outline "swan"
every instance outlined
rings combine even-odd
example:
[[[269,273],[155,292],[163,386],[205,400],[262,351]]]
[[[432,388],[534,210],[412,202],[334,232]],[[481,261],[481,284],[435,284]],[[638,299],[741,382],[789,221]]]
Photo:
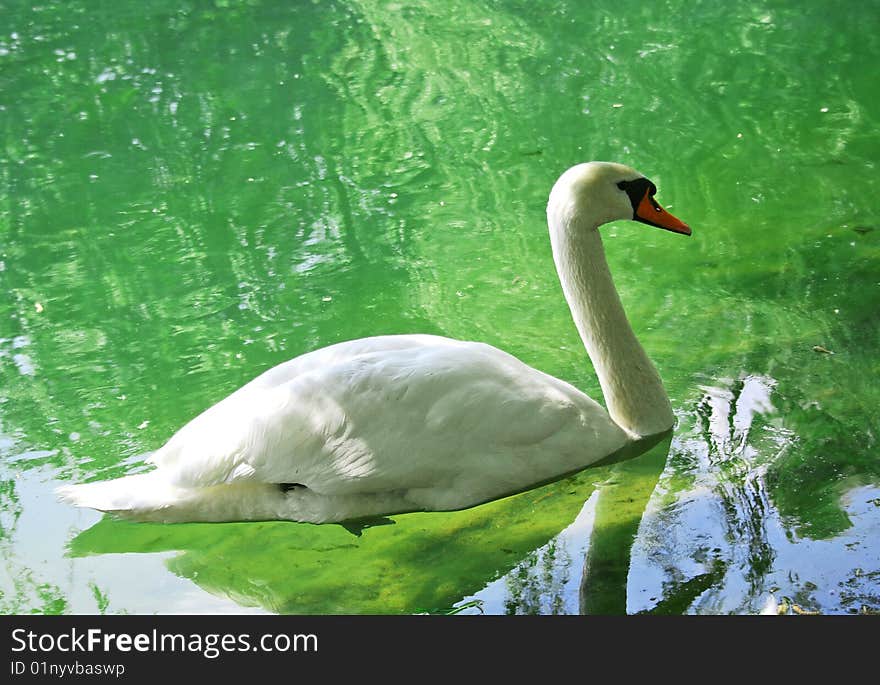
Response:
[[[202,521],[292,520],[316,523],[341,522],[402,512],[462,509],[533,487],[585,468],[640,439],[670,430],[675,418],[658,373],[633,333],[609,272],[598,227],[614,220],[631,220],[690,236],[690,228],[655,202],[656,186],[636,170],[618,163],[592,162],[571,167],[560,176],[548,196],[547,215],[553,258],[572,317],[597,374],[608,410],[569,383],[533,368],[493,346],[430,335],[388,335],[348,341],[313,351],[271,368],[186,424],[148,459],[156,469],[108,481],[69,485],[57,489],[62,501],[144,521],[173,522]]]

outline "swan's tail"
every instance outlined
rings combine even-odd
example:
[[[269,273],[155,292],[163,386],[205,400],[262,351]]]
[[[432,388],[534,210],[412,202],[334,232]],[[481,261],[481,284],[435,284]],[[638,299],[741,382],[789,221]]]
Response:
[[[301,518],[294,509],[295,501],[276,485],[254,482],[219,484],[202,487],[182,487],[169,482],[160,469],[146,473],[128,476],[108,481],[63,486],[56,489],[56,493],[61,501],[77,506],[94,509],[134,520],[166,523],[185,522],[215,522]],[[307,516],[300,520],[315,520]]]
[[[89,508],[142,520],[162,520],[161,513],[172,509],[183,500],[189,500],[186,490],[169,484],[155,472],[128,476],[108,481],[63,486],[56,489],[56,494],[61,501],[77,506]]]
[[[332,495],[321,494],[303,486],[291,489],[277,484],[248,481],[221,483],[198,487],[182,487],[171,482],[161,468],[147,473],[128,476],[108,481],[62,486],[55,491],[61,501],[77,506],[90,508],[138,521],[164,523],[287,520],[322,523],[376,516],[398,511],[413,511],[422,508],[398,493],[355,493]]]

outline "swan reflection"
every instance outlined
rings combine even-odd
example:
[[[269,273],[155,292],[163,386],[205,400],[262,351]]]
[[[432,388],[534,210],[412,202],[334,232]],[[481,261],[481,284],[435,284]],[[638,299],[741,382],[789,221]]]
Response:
[[[627,555],[644,506],[665,462],[669,435],[632,444],[609,460],[615,462],[593,468],[526,492],[458,512],[418,513],[389,517],[394,525],[366,525],[357,536],[341,525],[280,522],[166,525],[128,522],[108,516],[70,541],[69,552],[74,558],[88,555],[177,552],[165,560],[168,569],[213,594],[231,599],[243,607],[257,607],[280,613],[406,613],[455,611],[464,593],[478,597],[481,588],[521,566],[564,530],[593,533],[592,547],[605,553],[621,544],[626,549],[614,552],[614,564],[589,572],[589,579],[604,577],[602,594],[612,587],[625,589]],[[613,494],[616,482],[625,483],[632,496],[622,509],[618,501],[606,507],[599,496],[599,519],[591,526],[581,526],[585,502],[592,503],[600,489]],[[582,561],[573,557],[573,569],[579,587]],[[591,607],[588,588],[586,606]]]

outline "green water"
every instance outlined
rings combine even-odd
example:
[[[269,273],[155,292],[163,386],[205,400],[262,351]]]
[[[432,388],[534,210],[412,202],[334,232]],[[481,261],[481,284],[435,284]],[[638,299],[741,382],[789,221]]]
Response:
[[[880,86],[873,66],[880,55],[877,0],[853,7],[821,0],[731,3],[717,1],[475,2],[86,1],[33,3],[1,0],[0,11],[0,608],[4,613],[341,612],[580,612],[736,613],[760,611],[773,598],[784,612],[880,612],[880,461],[878,457],[880,286]],[[547,241],[544,211],[548,189],[564,168],[590,158],[629,162],[660,186],[659,199],[695,229],[691,239],[629,223],[603,228],[610,266],[634,327],[661,372],[680,422],[673,436],[639,457],[464,512],[404,515],[355,535],[340,526],[276,523],[159,526],[125,523],[56,503],[51,490],[62,482],[109,478],[132,472],[183,423],[271,365],[333,342],[374,334],[422,332],[490,342],[600,398],[601,393],[562,298]]]

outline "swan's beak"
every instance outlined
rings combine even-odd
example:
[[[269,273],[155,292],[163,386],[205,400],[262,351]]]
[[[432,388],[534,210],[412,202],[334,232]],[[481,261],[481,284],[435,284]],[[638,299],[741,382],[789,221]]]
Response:
[[[689,226],[661,207],[654,199],[649,188],[638,206],[634,219],[643,223],[677,233],[689,236],[691,235],[691,230]]]

